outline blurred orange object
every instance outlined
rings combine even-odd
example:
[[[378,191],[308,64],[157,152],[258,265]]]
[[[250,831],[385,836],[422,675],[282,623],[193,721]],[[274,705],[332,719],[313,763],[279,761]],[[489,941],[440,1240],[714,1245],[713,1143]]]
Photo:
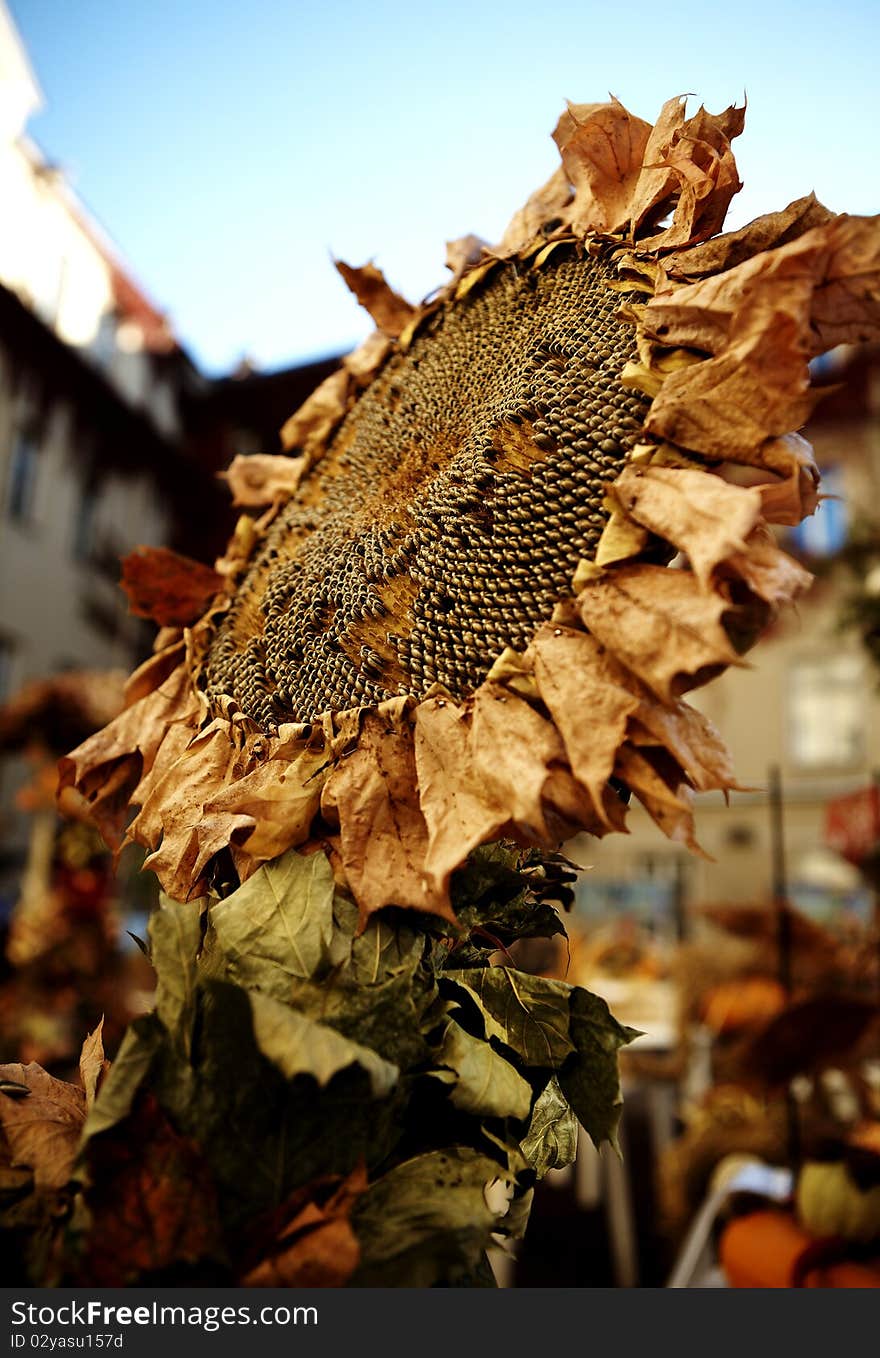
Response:
[[[774,978],[763,976],[750,976],[719,983],[705,994],[702,1004],[702,1017],[706,1027],[716,1034],[731,1033],[763,1024],[786,1008],[787,998],[783,986]]]
[[[764,1210],[734,1219],[724,1229],[719,1244],[719,1261],[731,1288],[786,1288],[797,1286],[816,1288],[880,1288],[880,1259],[863,1262],[848,1260],[823,1263],[816,1239],[801,1228],[790,1213],[777,1210]]]

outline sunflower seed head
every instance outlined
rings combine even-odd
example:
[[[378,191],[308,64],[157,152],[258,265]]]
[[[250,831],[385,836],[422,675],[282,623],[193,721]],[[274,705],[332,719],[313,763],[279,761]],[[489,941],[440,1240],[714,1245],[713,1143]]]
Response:
[[[276,518],[216,635],[205,671],[207,695],[215,706],[228,696],[265,731],[284,721],[311,721],[325,711],[371,705],[403,692],[420,697],[437,681],[459,698],[476,689],[504,647],[522,648],[559,599],[569,594],[577,561],[592,554],[604,525],[603,486],[618,474],[642,425],[648,401],[619,384],[619,373],[633,354],[632,331],[615,318],[620,299],[607,286],[608,264],[561,247],[543,268],[500,267],[466,297],[434,314],[407,352],[393,356],[362,395],[298,495]]]

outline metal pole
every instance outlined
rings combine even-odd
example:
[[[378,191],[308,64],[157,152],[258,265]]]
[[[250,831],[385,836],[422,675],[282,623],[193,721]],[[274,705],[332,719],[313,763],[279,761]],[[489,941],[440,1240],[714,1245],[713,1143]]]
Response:
[[[779,765],[772,765],[768,773],[768,784],[771,825],[772,877],[773,908],[775,912],[779,979],[790,1001],[793,987],[792,946],[792,917],[789,903],[784,833],[782,779]],[[801,1146],[799,1112],[794,1094],[789,1083],[785,1093],[788,1151],[790,1168],[796,1174],[801,1158]]]

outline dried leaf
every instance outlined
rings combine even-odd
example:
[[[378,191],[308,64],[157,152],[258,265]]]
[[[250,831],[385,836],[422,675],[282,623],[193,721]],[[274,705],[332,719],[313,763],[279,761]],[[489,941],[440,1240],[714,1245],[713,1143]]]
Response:
[[[573,197],[565,169],[560,165],[547,182],[533,194],[511,220],[495,253],[503,257],[519,253],[543,234],[551,234],[560,224]]]
[[[343,1287],[360,1262],[360,1247],[349,1220],[353,1206],[367,1188],[366,1169],[360,1165],[321,1206],[312,1200],[298,1211],[279,1233],[270,1253],[239,1280],[242,1287]]]
[[[176,1132],[153,1098],[143,1095],[117,1134],[92,1137],[86,1150],[90,1182],[85,1194],[91,1221],[81,1279],[92,1287],[125,1287],[177,1265],[193,1264],[205,1259],[222,1259],[224,1254],[216,1196],[212,1179],[199,1148],[192,1141]]]
[[[455,1106],[466,1112],[489,1117],[524,1119],[529,1115],[532,1099],[531,1085],[485,1041],[472,1036],[452,1020],[444,1032],[442,1044],[435,1056],[436,1064],[449,1070],[430,1073],[451,1077],[450,1099]]]
[[[333,933],[333,875],[326,857],[319,852],[306,857],[293,850],[262,866],[245,883],[223,900],[214,903],[209,909],[209,924],[215,941],[223,955],[229,977],[247,988],[255,988],[280,1000],[289,998],[292,978],[310,978],[328,961]]]
[[[193,1027],[196,1015],[196,991],[197,955],[201,942],[201,901],[179,903],[161,898],[159,908],[151,915],[148,926],[151,948],[151,959],[157,975],[156,1014],[174,1042],[180,1045],[187,1059],[191,1053]]]
[[[821,353],[843,344],[877,341],[880,337],[880,217],[850,217],[843,214],[821,231],[828,236],[829,256],[821,276],[816,282],[811,304],[812,353]]]
[[[79,1060],[79,1073],[85,1096],[85,1106],[87,1115],[91,1110],[95,1101],[99,1083],[102,1077],[106,1075],[111,1065],[105,1060],[102,1036],[104,1018],[103,1016],[92,1033],[87,1036],[83,1043]]]
[[[574,1162],[577,1154],[578,1126],[577,1116],[563,1094],[557,1077],[553,1076],[535,1102],[528,1133],[520,1145],[523,1153],[539,1179],[543,1178],[548,1170],[565,1167]]]
[[[102,1082],[96,1101],[89,1111],[84,1133],[84,1140],[108,1130],[128,1117],[137,1093],[143,1082],[163,1039],[162,1028],[153,1014],[135,1020],[126,1031],[119,1049],[106,1077]]]
[[[359,1200],[352,1219],[362,1252],[362,1265],[351,1280],[354,1286],[427,1287],[468,1275],[477,1265],[491,1241],[492,1233],[499,1225],[501,1214],[488,1206],[484,1191],[486,1184],[499,1177],[499,1168],[495,1161],[464,1146],[447,1151],[431,1151],[401,1163],[379,1178]]]
[[[233,504],[237,506],[258,507],[286,500],[296,492],[306,468],[305,460],[285,456],[262,454],[239,455],[235,457],[227,470],[221,474],[226,480],[233,497]]]
[[[725,569],[739,576],[757,596],[776,608],[791,602],[800,594],[808,590],[813,583],[813,577],[800,564],[777,547],[768,529],[759,526],[751,533],[743,551],[733,554],[724,564]]]
[[[281,444],[285,451],[299,449],[308,454],[313,454],[325,444],[346,413],[348,404],[350,375],[345,369],[340,369],[327,377],[307,399],[303,405],[286,421],[280,432]]]
[[[604,804],[605,790],[612,772],[617,751],[625,736],[628,719],[638,706],[640,699],[631,678],[595,638],[583,632],[547,624],[538,631],[529,651],[534,657],[535,672],[541,697],[562,737],[566,754],[577,779],[589,791],[598,819],[606,820]]]
[[[450,974],[450,980],[478,1003],[484,1021],[487,1040],[495,1038],[516,1052],[527,1066],[557,1068],[575,1048],[569,1034],[568,997],[572,988],[562,982],[535,976],[506,967],[491,967],[460,970]]]
[[[401,296],[391,289],[381,271],[371,263],[359,268],[353,267],[337,259],[336,268],[361,305],[366,309],[379,329],[394,337],[399,336],[412,319],[416,309]]]
[[[834,216],[812,193],[791,203],[783,210],[763,215],[739,230],[719,235],[703,243],[674,253],[665,259],[665,267],[671,277],[688,281],[720,274],[737,266],[745,260],[796,239],[812,228],[830,222]]]
[[[759,450],[758,460],[761,466],[771,472],[775,479],[763,482],[758,486],[762,499],[762,515],[768,523],[795,526],[816,510],[819,500],[819,474],[810,444],[798,434],[789,434],[781,439],[770,441]]]
[[[639,523],[686,554],[697,578],[705,588],[709,587],[713,572],[721,561],[745,548],[745,541],[760,517],[761,501],[760,491],[731,485],[705,471],[694,471],[652,466],[641,468],[630,466],[614,482],[614,493],[626,512]]]
[[[383,1098],[397,1082],[400,1069],[369,1048],[342,1036],[332,1028],[309,1018],[268,995],[253,990],[249,995],[254,1037],[261,1052],[288,1080],[304,1074],[313,1077],[320,1086],[326,1086],[335,1075],[353,1065],[360,1066],[369,1076],[371,1092],[375,1098]]]
[[[488,795],[497,806],[506,810],[508,819],[533,840],[555,846],[556,837],[547,824],[541,796],[553,761],[565,762],[565,751],[559,732],[521,697],[497,684],[485,681],[476,692],[473,705],[472,748],[477,775]]]
[[[624,745],[619,752],[614,774],[634,793],[654,821],[668,838],[684,845],[692,852],[703,856],[695,837],[691,792],[684,781],[673,779],[673,785],[663,777],[650,759],[629,745]]]
[[[666,345],[691,347],[714,355],[705,362],[669,375],[648,413],[646,430],[683,446],[715,456],[751,462],[768,438],[784,434],[804,423],[819,396],[809,389],[808,357],[844,339],[869,338],[880,333],[880,250],[876,223],[870,219],[838,218],[770,251],[752,257],[720,276],[708,278],[653,298],[639,315],[647,334]],[[842,320],[831,320],[835,306]]]
[[[152,767],[159,749],[171,730],[182,728],[190,732],[198,714],[198,705],[185,665],[179,664],[155,690],[129,707],[107,726],[92,736],[59,763],[59,788],[74,787],[84,795],[89,804],[91,816],[108,845],[118,848],[129,816],[132,796],[143,774]]]
[[[553,133],[567,177],[575,190],[575,198],[570,214],[572,225],[578,234],[613,232],[624,226],[629,219],[631,202],[641,170],[651,128],[649,124],[630,114],[613,96],[610,104],[568,105]]]
[[[32,1172],[36,1189],[61,1189],[69,1183],[85,1118],[86,1098],[83,1089],[54,1078],[34,1061],[26,1066],[15,1063],[0,1066],[0,1080],[26,1086],[30,1093],[23,1098],[0,1092],[0,1124],[10,1148],[13,1165],[27,1166]]]
[[[210,567],[163,547],[157,548],[140,546],[123,559],[121,585],[128,597],[130,612],[137,616],[150,619],[162,626],[186,626],[201,616],[224,585],[224,578]]]
[[[573,987],[570,996],[570,1030],[577,1054],[570,1056],[559,1073],[559,1086],[597,1150],[606,1139],[617,1150],[617,1132],[622,1106],[618,1061],[618,1050],[639,1035],[637,1030],[622,1025],[612,1016],[605,1001],[580,987]]]
[[[730,752],[713,724],[698,710],[681,701],[670,705],[662,704],[646,694],[636,710],[634,721],[630,723],[628,737],[631,744],[639,747],[647,734],[649,743],[659,744],[671,753],[698,791],[735,789],[739,786],[734,775]]]
[[[664,702],[671,705],[682,693],[704,682],[721,667],[739,662],[720,620],[731,605],[721,595],[704,593],[691,573],[645,564],[614,569],[585,584],[576,601],[585,625],[618,661],[638,677]]]
[[[446,266],[452,273],[452,278],[450,286],[457,284],[465,272],[479,262],[484,250],[488,248],[488,243],[481,238],[473,234],[469,234],[454,241],[447,242],[446,251]]]
[[[129,838],[152,851],[143,865],[155,872],[164,890],[173,900],[188,900],[200,886],[193,872],[200,858],[199,837],[204,807],[217,789],[233,779],[238,771],[239,754],[231,743],[228,723],[218,718],[198,735],[188,740],[186,728],[176,738],[173,731],[158,752],[149,776],[142,780],[132,795],[141,809],[129,828]]]
[[[477,845],[495,836],[510,817],[505,808],[489,795],[477,770],[471,743],[471,717],[466,710],[445,699],[431,698],[419,703],[415,715],[415,751],[420,803],[428,831],[428,845],[424,865],[442,887],[447,887],[451,874]]]
[[[217,850],[235,841],[255,864],[278,857],[289,849],[305,842],[318,809],[328,760],[323,750],[300,749],[291,760],[272,750],[270,742],[270,757],[207,801],[204,808],[204,816],[198,831],[199,853],[195,871],[200,874]]]
[[[393,904],[426,912],[454,921],[447,890],[427,870],[428,829],[413,790],[417,783],[412,729],[406,714],[396,719],[388,704],[384,709],[365,712],[358,748],[340,761],[328,779],[327,789],[346,812],[341,818],[342,862],[361,910],[362,925],[377,909]]]
[[[650,200],[654,219],[660,202],[675,203],[672,222],[658,233],[640,242],[645,249],[667,249],[711,236],[722,226],[731,199],[741,187],[730,143],[744,128],[745,108],[731,106],[719,115],[711,115],[703,108],[669,135],[665,145],[657,143],[646,149],[645,162],[649,166],[653,156],[669,171],[675,184],[674,195],[670,193],[673,184],[667,181],[667,197],[658,199],[656,186],[651,186]],[[674,101],[668,101],[659,125],[666,134],[675,118]],[[640,206],[635,214],[644,213]]]

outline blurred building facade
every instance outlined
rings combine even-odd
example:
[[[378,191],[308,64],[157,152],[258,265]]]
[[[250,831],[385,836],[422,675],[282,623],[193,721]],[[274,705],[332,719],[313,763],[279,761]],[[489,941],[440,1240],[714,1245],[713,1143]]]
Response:
[[[184,350],[167,316],[153,304],[112,242],[75,192],[62,168],[53,165],[28,134],[28,122],[44,103],[42,94],[7,6],[0,0],[0,705],[29,681],[74,668],[131,670],[149,651],[154,628],[131,615],[119,585],[120,559],[139,544],[170,547],[207,562],[223,550],[235,519],[219,473],[237,453],[279,451],[277,430],[335,363],[335,359],[264,375],[248,367],[219,381],[201,373]],[[0,897],[20,870],[28,830],[13,797],[25,773],[19,759],[0,757]]]
[[[803,432],[814,448],[827,498],[799,529],[779,531],[780,544],[816,575],[811,591],[773,625],[742,668],[734,668],[687,698],[719,728],[732,752],[737,779],[746,791],[732,793],[728,807],[720,795],[706,793],[696,798],[697,839],[709,858],[697,859],[667,840],[637,805],[629,812],[630,836],[612,836],[600,842],[579,838],[572,846],[578,861],[591,867],[581,886],[583,908],[592,913],[626,909],[646,919],[699,905],[765,903],[772,899],[775,873],[783,866],[793,904],[822,920],[851,909],[864,916],[872,910],[872,896],[856,870],[826,843],[827,808],[832,800],[868,788],[880,767],[880,674],[854,632],[839,630],[842,600],[850,585],[845,571],[831,564],[855,518],[880,515],[880,349],[839,349],[817,364],[816,380],[833,385]],[[784,866],[780,865],[769,792],[775,769],[782,788]]]

